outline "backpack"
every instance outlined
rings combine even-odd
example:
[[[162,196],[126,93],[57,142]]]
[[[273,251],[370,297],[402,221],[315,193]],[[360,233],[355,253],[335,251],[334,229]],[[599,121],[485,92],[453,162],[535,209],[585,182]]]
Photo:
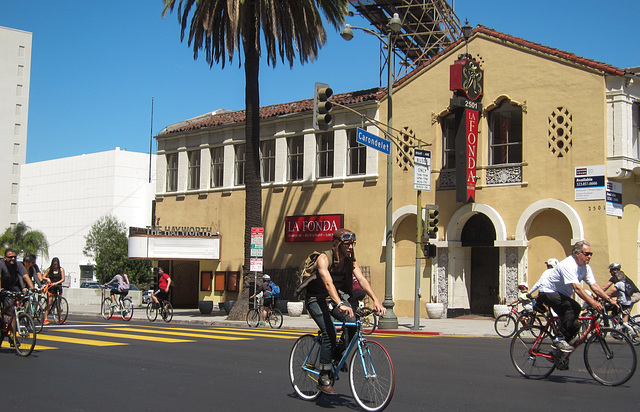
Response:
[[[327,250],[329,251],[321,252],[315,251],[308,255],[301,266],[298,275],[298,285],[296,288],[294,296],[298,299],[301,299],[305,297],[306,288],[308,284],[317,278],[317,273],[312,271],[318,258],[324,252],[329,258],[331,262],[333,259],[333,250]]]
[[[635,293],[636,293],[640,292],[638,288],[629,277],[625,277],[625,293],[629,298]]]
[[[269,285],[270,289],[271,287],[270,297],[276,298],[279,297],[280,291],[280,287],[273,282],[270,282]]]

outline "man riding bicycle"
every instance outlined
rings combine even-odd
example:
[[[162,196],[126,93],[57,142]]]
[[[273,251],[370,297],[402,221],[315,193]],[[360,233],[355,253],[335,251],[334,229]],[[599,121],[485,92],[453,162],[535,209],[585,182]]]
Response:
[[[267,314],[267,310],[272,307],[275,299],[271,296],[272,292],[270,284],[271,277],[267,274],[264,274],[262,277],[263,282],[262,283],[254,295],[253,295],[248,299],[252,299],[256,296],[262,294],[262,309],[260,325],[264,325],[266,320]]]
[[[354,256],[354,248],[357,236],[352,231],[345,229],[339,229],[333,233],[332,248],[319,255],[312,271],[317,277],[306,286],[306,298],[305,303],[308,311],[322,333],[322,344],[320,350],[320,376],[317,387],[324,393],[330,395],[337,394],[332,386],[329,374],[333,357],[339,359],[341,355],[336,342],[336,331],[331,316],[341,321],[354,322],[354,312],[345,298],[345,294],[352,295],[353,275],[364,291],[372,298],[375,311],[382,315],[386,312],[363,274]],[[348,341],[353,335],[353,331],[346,331],[343,335],[347,340],[343,345],[348,345]]]
[[[570,296],[575,293],[600,313],[604,307],[586,292],[581,286],[581,282],[585,281],[594,293],[606,301],[611,302],[611,299],[596,282],[595,277],[589,264],[592,254],[589,242],[583,240],[575,243],[572,248],[572,254],[557,264],[544,278],[540,280],[540,292],[535,302],[551,308],[561,317],[560,332],[562,336],[556,338],[553,346],[564,352],[571,352],[574,348],[569,343],[578,333],[580,326],[578,318],[581,310],[581,305]]]

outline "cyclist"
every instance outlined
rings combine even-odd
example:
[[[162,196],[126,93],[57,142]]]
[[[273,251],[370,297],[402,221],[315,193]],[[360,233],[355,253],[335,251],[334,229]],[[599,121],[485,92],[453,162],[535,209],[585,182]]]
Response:
[[[621,263],[611,263],[608,268],[611,275],[611,277],[604,288],[606,292],[609,288],[613,288],[607,295],[611,297],[616,297],[616,302],[620,305],[622,314],[622,319],[625,324],[633,330],[628,324],[629,319],[629,315],[633,306],[638,300],[640,298],[640,294],[636,285],[625,274],[621,269]]]
[[[262,278],[263,282],[257,290],[255,294],[248,299],[253,299],[257,295],[262,297],[262,309],[260,325],[264,326],[266,320],[268,308],[271,308],[275,302],[275,299],[271,296],[272,290],[270,284],[270,276],[267,274],[263,274]]]
[[[115,294],[121,295],[123,297],[127,295],[129,291],[129,281],[127,275],[123,274],[123,270],[120,266],[116,271],[116,274],[110,281],[102,286],[107,287],[110,285],[115,285],[115,288],[112,288],[110,292],[111,304],[112,307],[117,305],[115,298]]]
[[[33,285],[23,264],[17,261],[17,252],[13,249],[9,248],[5,250],[4,259],[0,263],[0,281],[2,288],[8,291],[15,292],[26,291],[26,288],[33,289]],[[3,311],[5,307],[11,306],[14,302],[13,298],[5,296],[4,299],[0,299],[0,311]],[[13,328],[11,324],[9,331],[10,334]],[[8,340],[12,343],[12,338]]]
[[[553,343],[554,347],[564,352],[571,352],[574,348],[569,343],[578,333],[580,326],[578,319],[582,306],[571,297],[574,292],[600,313],[604,306],[586,293],[580,282],[585,281],[590,287],[593,293],[605,300],[611,302],[611,299],[597,283],[589,262],[593,254],[587,241],[583,240],[575,243],[572,248],[572,254],[560,262],[545,277],[546,271],[540,283],[540,292],[536,301],[551,308],[561,317],[560,330],[561,336],[557,337]]]
[[[518,297],[514,301],[509,304],[511,306],[515,305],[519,303],[522,304],[524,310],[527,311],[532,312],[535,301],[531,298],[528,292],[528,284],[525,282],[521,282],[518,286]]]
[[[332,358],[341,358],[341,348],[337,348],[336,331],[331,316],[341,321],[353,321],[354,313],[351,307],[344,298],[344,294],[352,294],[353,274],[364,291],[372,298],[375,311],[383,316],[386,311],[374,293],[369,283],[363,275],[354,255],[354,248],[356,241],[356,234],[346,229],[339,229],[334,232],[332,242],[332,248],[320,254],[313,268],[316,278],[307,285],[305,303],[308,311],[320,330],[323,338],[320,353],[320,377],[318,381],[318,387],[324,393],[330,395],[336,395],[329,376]],[[353,335],[353,331],[346,330],[344,335],[347,340],[342,344],[347,346],[349,338]]]
[[[43,282],[43,275],[40,270],[36,262],[36,255],[26,255],[23,259],[23,265],[27,271],[32,282],[34,286],[42,287]]]
[[[59,257],[53,257],[50,267],[46,269],[43,278],[44,282],[51,284],[49,291],[51,293],[48,297],[48,303],[45,309],[44,322],[45,326],[49,324],[48,316],[55,297],[62,295],[62,284],[65,280],[65,270],[60,265]]]
[[[162,267],[159,267],[158,270],[159,279],[158,283],[159,289],[154,292],[151,296],[155,304],[155,307],[159,307],[158,306],[159,299],[164,300],[168,300],[169,289],[171,285],[172,281],[171,277],[166,273],[164,271]]]

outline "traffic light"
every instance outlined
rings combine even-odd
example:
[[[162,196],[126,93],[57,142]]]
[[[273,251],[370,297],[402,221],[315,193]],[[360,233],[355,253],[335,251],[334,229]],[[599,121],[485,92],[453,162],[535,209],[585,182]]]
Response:
[[[432,258],[436,257],[436,253],[437,249],[435,244],[434,244],[427,243],[422,245],[423,253],[426,258]]]
[[[429,239],[435,239],[438,229],[437,225],[439,221],[438,218],[439,213],[437,205],[430,205],[426,207],[427,211],[426,228],[427,236]]]
[[[330,124],[332,120],[330,112],[332,108],[332,103],[327,100],[333,95],[333,92],[329,85],[322,83],[315,83],[314,96],[314,103],[313,126],[315,130],[328,130]]]

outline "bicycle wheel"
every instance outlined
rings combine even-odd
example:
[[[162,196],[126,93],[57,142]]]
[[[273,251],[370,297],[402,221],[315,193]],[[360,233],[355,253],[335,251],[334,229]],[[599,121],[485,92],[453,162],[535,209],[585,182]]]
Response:
[[[603,328],[600,335],[594,334],[586,341],[584,352],[584,361],[588,371],[593,378],[600,383],[607,386],[616,386],[627,382],[634,374],[636,367],[636,354],[632,344],[626,336],[621,332],[612,328]]]
[[[146,313],[148,319],[150,322],[154,322],[157,318],[158,314],[158,310],[155,306],[154,308],[155,303],[153,301],[147,304]]]
[[[282,326],[283,322],[283,316],[280,310],[276,308],[273,308],[270,312],[269,314],[268,321],[271,327],[274,328],[278,329]]]
[[[134,306],[131,298],[126,298],[122,300],[122,309],[121,314],[122,318],[126,321],[130,321],[133,316],[134,308]]]
[[[530,379],[541,379],[545,378],[551,374],[555,368],[555,360],[554,362],[555,350],[551,347],[552,341],[551,335],[543,332],[543,328],[536,326],[527,326],[517,331],[511,341],[510,350],[510,356],[512,363],[520,374]]]
[[[316,367],[319,361],[320,349],[320,343],[316,335],[306,334],[297,339],[292,348],[289,359],[289,374],[291,383],[296,393],[304,400],[316,400],[321,393],[318,387],[319,371]]]
[[[634,346],[636,346],[640,345],[640,324],[638,324],[635,320],[630,318],[629,325],[632,327],[633,331],[626,330],[626,334],[629,339]]]
[[[67,299],[59,295],[54,302],[55,310],[54,314],[54,318],[58,324],[65,324],[68,314],[68,304]]]
[[[260,312],[259,308],[253,308],[255,309],[251,309],[247,312],[246,319],[247,323],[249,327],[258,327],[260,319]]]
[[[102,317],[106,320],[108,320],[112,317],[113,313],[113,308],[112,310],[111,303],[112,303],[110,298],[105,298],[102,303],[101,308],[101,313]],[[52,310],[53,312],[53,307]]]
[[[162,319],[167,323],[171,322],[173,315],[173,308],[170,302],[166,301],[162,301],[162,305],[160,310]]]
[[[362,314],[360,318],[362,325],[362,330],[364,335],[369,335],[373,333],[376,329],[378,325],[378,316],[376,312],[372,309],[364,306],[361,310]]]
[[[351,359],[349,371],[349,381],[352,393],[356,401],[361,407],[367,411],[381,411],[388,405],[392,398],[395,386],[395,376],[392,362],[387,352],[382,345],[374,341],[366,341],[364,340],[358,343],[358,348],[354,353]]]
[[[517,329],[518,321],[510,314],[502,314],[496,318],[494,324],[494,328],[496,332],[499,336],[507,338],[513,336]]]
[[[44,323],[44,309],[46,308],[40,306],[37,299],[31,299],[26,306],[25,313],[29,314],[32,318],[34,322],[36,333],[40,333],[42,331]]]
[[[31,316],[25,313],[18,313],[16,323],[16,329],[13,334],[13,342],[14,348],[17,354],[24,357],[29,356],[32,352],[36,343],[36,334],[34,322]]]

